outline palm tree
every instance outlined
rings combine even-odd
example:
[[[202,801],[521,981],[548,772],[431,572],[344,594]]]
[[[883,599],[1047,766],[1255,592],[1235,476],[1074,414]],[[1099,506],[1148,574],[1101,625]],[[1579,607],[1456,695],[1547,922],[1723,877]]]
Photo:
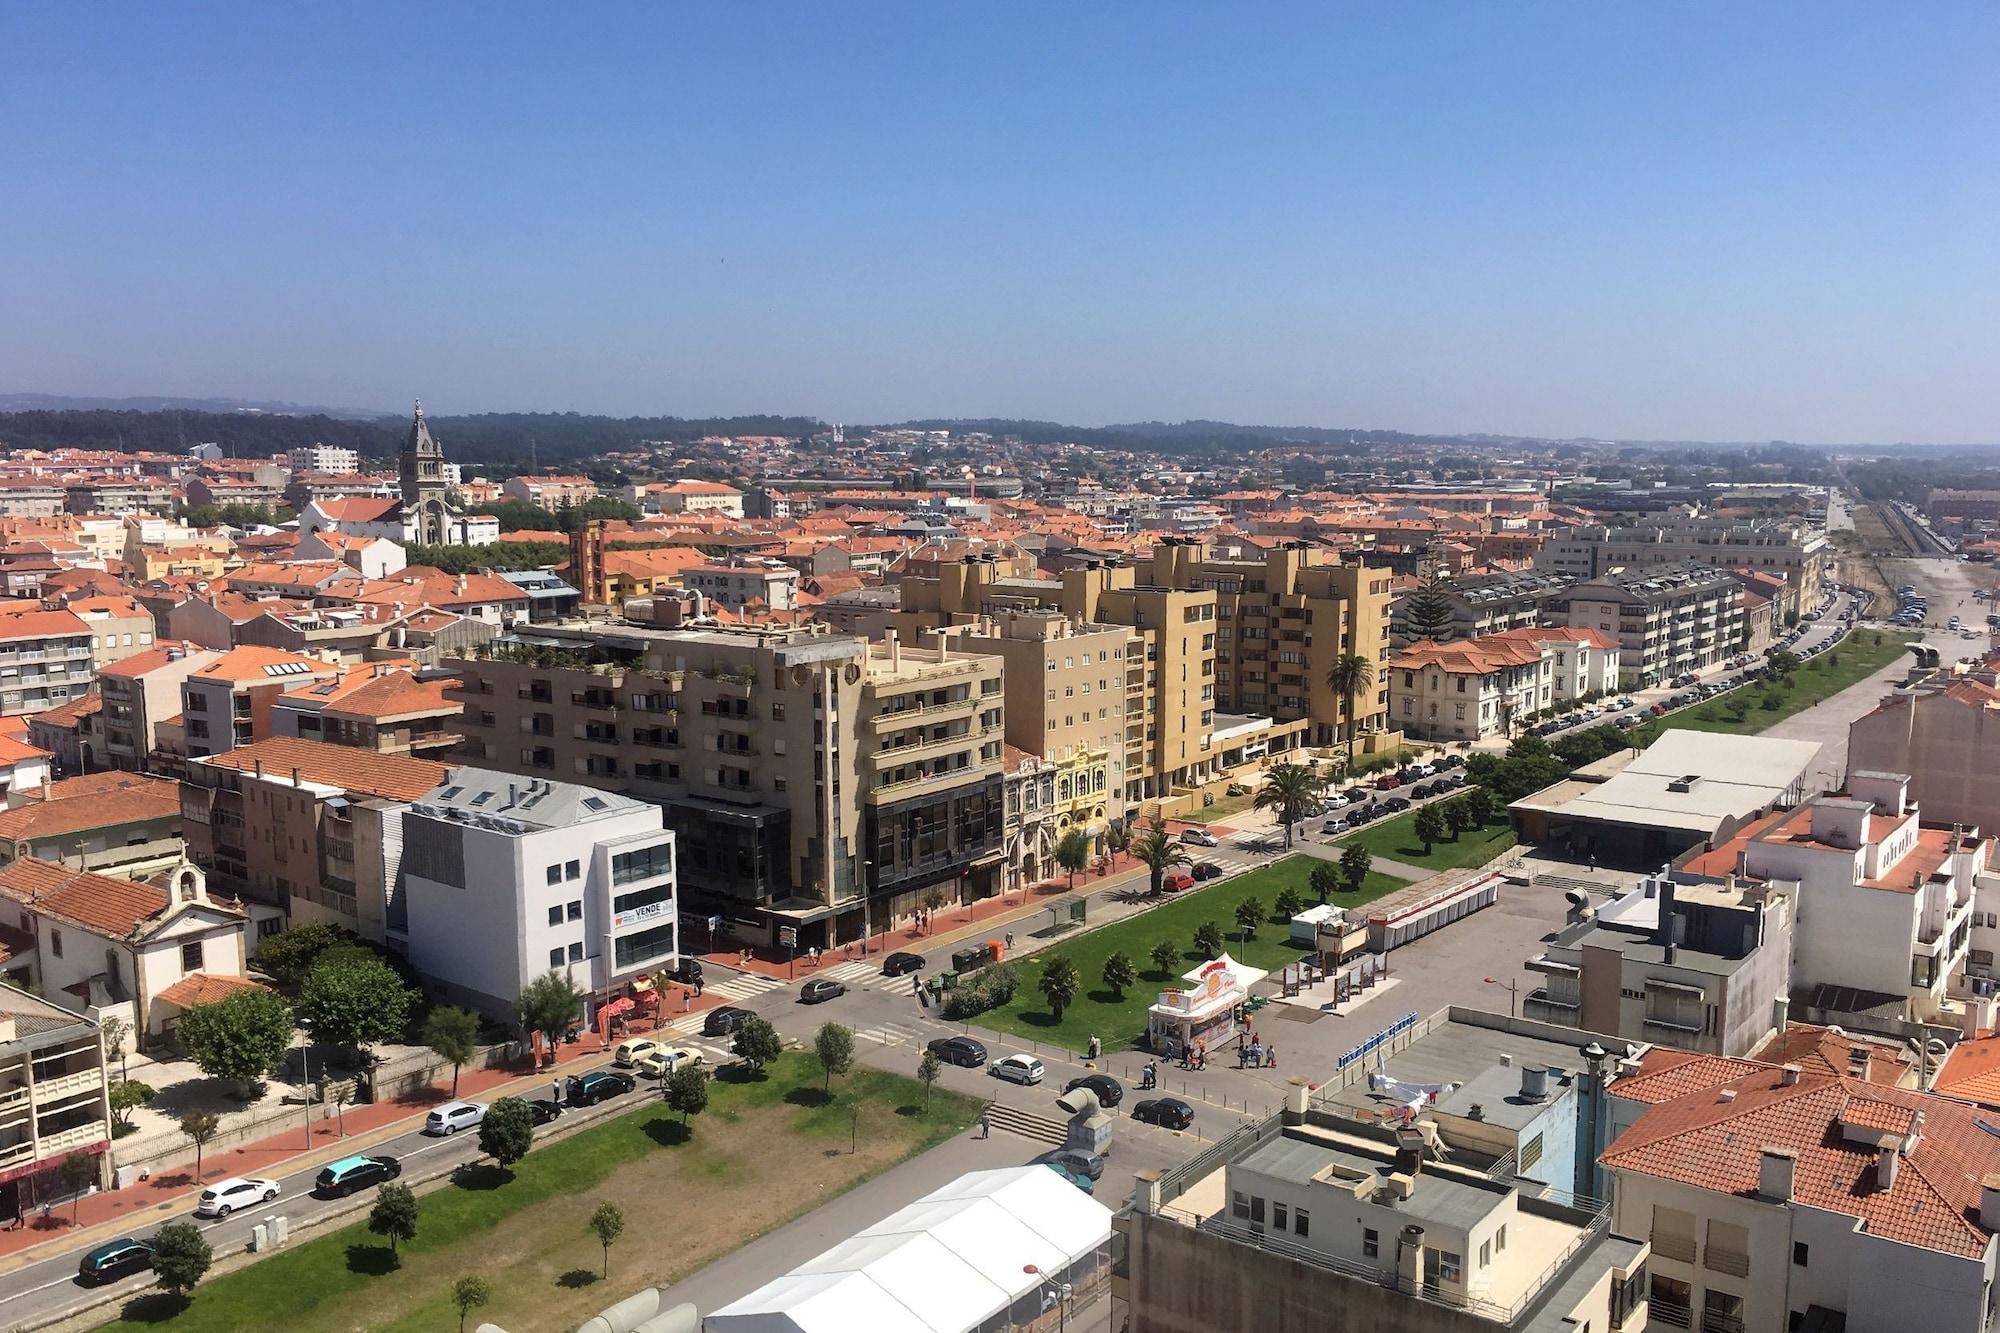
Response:
[[[1323,786],[1316,774],[1305,766],[1288,762],[1280,762],[1269,769],[1255,797],[1254,808],[1276,810],[1285,827],[1286,848],[1292,847],[1293,825],[1309,816]]]
[[[1132,843],[1131,850],[1134,857],[1148,866],[1151,873],[1150,894],[1155,897],[1161,893],[1166,872],[1171,866],[1189,863],[1190,858],[1180,846],[1169,837],[1162,821],[1156,819],[1151,826]]]
[[[1365,656],[1349,653],[1337,658],[1328,673],[1326,684],[1341,697],[1343,715],[1348,728],[1347,759],[1348,768],[1352,768],[1354,758],[1355,736],[1354,720],[1356,696],[1374,683],[1375,671],[1373,662]]]

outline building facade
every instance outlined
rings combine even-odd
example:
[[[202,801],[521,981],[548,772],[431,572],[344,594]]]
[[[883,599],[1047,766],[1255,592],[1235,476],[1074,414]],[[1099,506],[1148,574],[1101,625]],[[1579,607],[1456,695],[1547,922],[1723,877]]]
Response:
[[[1616,574],[1572,585],[1554,612],[1571,629],[1594,629],[1619,640],[1620,686],[1628,689],[1660,684],[1678,675],[1708,670],[1742,649],[1749,639],[1739,582],[1728,572],[1700,565],[1664,566],[1645,573]]]
[[[1392,724],[1410,737],[1433,741],[1472,742],[1494,734],[1510,734],[1517,722],[1551,707],[1555,700],[1554,651],[1535,643],[1489,637],[1442,643],[1418,641],[1384,663]]]

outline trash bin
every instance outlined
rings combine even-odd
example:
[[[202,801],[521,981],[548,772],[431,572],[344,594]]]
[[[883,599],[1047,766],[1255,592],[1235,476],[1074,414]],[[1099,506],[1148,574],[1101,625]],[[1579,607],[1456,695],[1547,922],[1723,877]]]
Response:
[[[972,971],[987,964],[992,958],[991,950],[985,944],[961,949],[953,953],[951,959],[952,969],[957,972]]]
[[[954,989],[959,979],[959,974],[955,971],[946,971],[941,973],[938,979],[943,989],[948,990]]]

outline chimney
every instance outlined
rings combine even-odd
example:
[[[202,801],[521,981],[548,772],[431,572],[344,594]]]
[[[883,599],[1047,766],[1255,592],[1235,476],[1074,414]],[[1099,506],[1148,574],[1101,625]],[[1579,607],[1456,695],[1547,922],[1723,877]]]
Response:
[[[1795,1063],[1788,1063],[1782,1066],[1781,1079],[1781,1085],[1789,1087],[1797,1084],[1802,1071],[1801,1066]]]
[[[1872,1060],[1871,1052],[1865,1044],[1857,1043],[1850,1047],[1848,1058],[1848,1076],[1865,1081],[1869,1078]]]
[[[900,668],[900,646],[897,632],[893,629],[888,629],[885,634],[889,652],[891,670]]]
[[[1982,1177],[1981,1183],[1979,1218],[1981,1226],[1991,1231],[2000,1231],[2000,1173],[1988,1173]]]
[[[291,777],[292,783],[295,788],[300,785],[301,779],[301,769],[295,766],[291,771]]]
[[[1520,1095],[1523,1100],[1536,1103],[1546,1100],[1547,1094],[1547,1069],[1539,1066],[1522,1065],[1521,1070],[1521,1084]]]
[[[1421,1290],[1423,1277],[1423,1257],[1425,1228],[1413,1224],[1405,1226],[1399,1234],[1397,1254],[1397,1281],[1400,1289],[1413,1292]]]
[[[1886,1147],[1878,1150],[1875,1165],[1875,1185],[1878,1190],[1887,1191],[1893,1188],[1896,1179],[1900,1153],[1893,1147]],[[1982,1204],[1985,1194],[1982,1189]]]
[[[1790,1202],[1793,1198],[1797,1156],[1795,1151],[1789,1148],[1767,1145],[1760,1150],[1758,1194],[1763,1198],[1779,1202]]]
[[[255,775],[258,779],[262,779],[264,775],[264,766],[261,757],[254,760],[254,769]]]

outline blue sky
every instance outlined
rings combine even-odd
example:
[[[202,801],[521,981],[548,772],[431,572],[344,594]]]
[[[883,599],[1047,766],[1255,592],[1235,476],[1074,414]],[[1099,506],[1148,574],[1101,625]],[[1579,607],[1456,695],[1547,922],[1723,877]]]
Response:
[[[419,394],[439,412],[532,409],[699,414],[775,409],[855,422],[932,415],[1030,416],[1088,423],[1159,417],[1666,439],[2000,440],[2000,10],[1990,5],[999,5],[430,5],[1,7],[0,390],[225,395],[393,407]]]

